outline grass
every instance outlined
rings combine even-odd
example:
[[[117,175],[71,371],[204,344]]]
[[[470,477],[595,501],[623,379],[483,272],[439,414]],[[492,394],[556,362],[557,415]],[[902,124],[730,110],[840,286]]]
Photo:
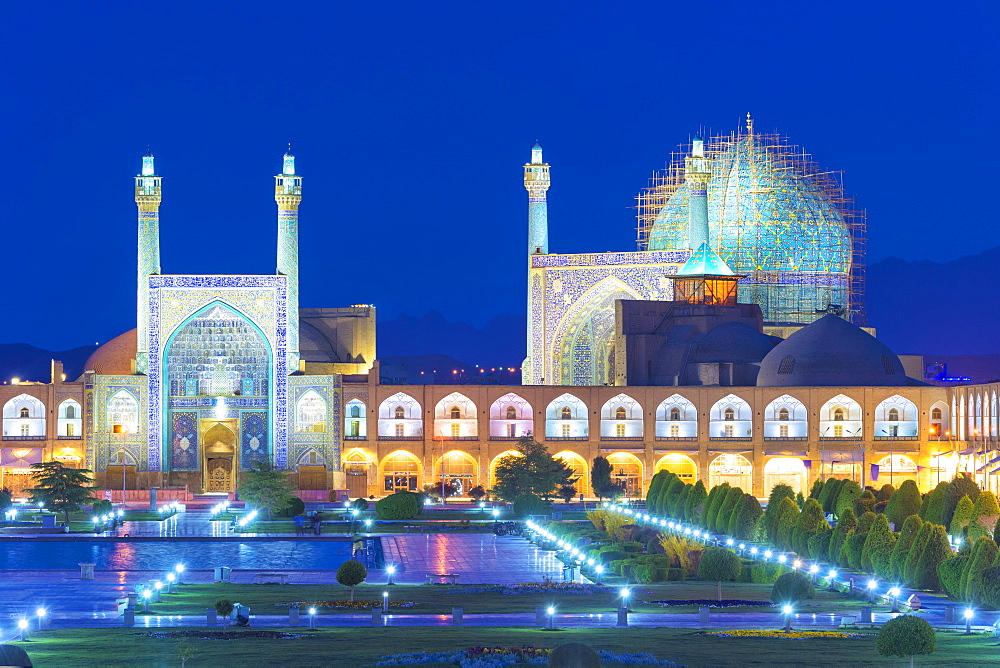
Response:
[[[617,588],[590,595],[544,594],[505,595],[497,592],[469,593],[448,593],[470,585],[376,585],[362,584],[355,588],[355,599],[381,601],[383,591],[390,591],[390,600],[414,602],[416,606],[400,611],[406,614],[450,614],[452,607],[463,607],[466,613],[531,613],[539,606],[555,605],[560,611],[568,613],[612,613],[617,607]],[[192,584],[176,587],[171,595],[163,594],[161,602],[150,606],[153,612],[166,615],[200,615],[218,599],[225,598],[248,605],[254,614],[285,614],[286,610],[278,604],[349,599],[349,588],[334,583],[329,585],[310,585]],[[633,612],[696,613],[696,607],[663,607],[648,602],[657,600],[716,599],[716,583],[685,582],[656,585],[634,585],[629,607]],[[796,606],[800,613],[858,614],[862,601],[830,592],[818,591],[816,598]],[[723,590],[723,598],[768,601],[771,585],[726,583]],[[737,607],[714,610],[713,615],[740,612],[769,612],[769,608]],[[357,609],[323,609],[323,614],[357,613]]]
[[[621,652],[645,652],[689,666],[906,666],[906,659],[880,657],[875,651],[875,637],[860,639],[821,639],[723,638],[701,635],[686,629],[651,629],[647,628],[548,630],[537,628],[417,627],[357,627],[353,628],[279,629],[304,635],[293,639],[262,639],[250,637],[224,641],[191,638],[185,641],[194,650],[189,667],[230,665],[307,666],[371,666],[382,655],[424,651],[453,651],[479,645],[552,647],[569,642],[583,642],[595,648]],[[169,632],[173,629],[70,629],[34,633],[28,643],[16,643],[26,650],[35,665],[90,667],[141,665],[155,667],[179,665],[177,638],[153,638],[145,634],[153,632]],[[994,636],[965,636],[959,633],[939,633],[936,654],[917,658],[919,666],[987,665],[994,662],[1000,648]]]

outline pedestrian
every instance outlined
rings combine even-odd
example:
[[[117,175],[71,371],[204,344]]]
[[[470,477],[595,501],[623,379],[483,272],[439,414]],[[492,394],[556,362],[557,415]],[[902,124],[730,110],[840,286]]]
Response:
[[[313,518],[313,527],[314,535],[321,535],[322,531],[322,519],[321,515],[318,511]]]
[[[295,528],[296,526],[296,536],[303,536],[305,533],[305,518],[299,514],[294,517]]]

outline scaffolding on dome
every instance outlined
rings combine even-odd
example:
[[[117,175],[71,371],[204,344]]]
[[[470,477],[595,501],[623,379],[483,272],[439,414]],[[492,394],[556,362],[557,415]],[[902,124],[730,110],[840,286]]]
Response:
[[[803,325],[833,311],[857,325],[866,325],[865,294],[866,217],[844,193],[839,172],[823,171],[802,148],[791,144],[780,134],[756,134],[748,117],[746,130],[713,137],[704,141],[705,155],[711,159],[712,175],[709,185],[710,244],[735,272],[749,275],[741,283],[741,300],[760,303],[767,324],[776,326]],[[690,154],[691,144],[682,144],[664,169],[653,173],[649,185],[637,197],[637,242],[639,250],[676,250],[687,248],[687,190],[684,178],[684,158]]]

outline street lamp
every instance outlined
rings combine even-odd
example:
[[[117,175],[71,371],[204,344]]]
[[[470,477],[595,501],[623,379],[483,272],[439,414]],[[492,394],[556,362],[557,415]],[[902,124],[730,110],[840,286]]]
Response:
[[[867,586],[869,590],[870,594],[870,601],[873,605],[875,602],[875,591],[877,586],[877,582],[872,579],[868,581]]]
[[[382,605],[382,609],[383,613],[388,612],[388,597],[389,595],[387,591],[382,593],[382,599],[383,601]]]
[[[21,641],[27,641],[27,633],[28,623],[27,619],[22,618],[18,620],[17,625],[20,632],[20,637]]]
[[[783,607],[783,612],[785,616],[785,632],[790,634],[791,630],[791,619],[793,611],[793,607],[786,603]]]
[[[620,604],[620,609],[627,609],[628,603],[628,599],[630,595],[630,589],[626,588],[621,588],[619,594],[621,599]]]
[[[810,566],[809,571],[812,576],[812,580],[814,584],[818,581],[818,573],[819,569],[818,565],[814,564]]]
[[[168,591],[167,593],[170,594],[172,593],[172,588],[173,584],[176,579],[176,575],[172,572],[166,575]]]
[[[837,570],[831,569],[828,574],[828,579],[831,592],[832,591],[837,591],[836,586],[836,582],[835,580],[837,576]]]
[[[315,616],[316,614],[316,608],[311,606],[308,610],[309,618],[309,629],[315,630],[316,626]]]
[[[971,626],[972,620],[974,616],[974,611],[970,608],[966,608],[964,611],[964,616],[966,623],[965,635],[972,635]]]
[[[154,584],[156,598],[154,602],[160,602],[160,596],[163,585],[162,581],[155,581]]]
[[[184,565],[181,563],[176,564],[174,569],[177,575],[177,581],[178,585],[183,584],[182,579],[183,574],[185,569]]]
[[[38,630],[42,630],[43,626],[44,619],[48,611],[43,607],[38,607],[36,610],[36,615],[38,622]]]
[[[891,597],[891,601],[892,605],[891,612],[895,613],[899,613],[898,602],[898,597],[900,593],[900,589],[897,587],[892,587],[888,592]]]
[[[143,590],[142,594],[144,601],[144,612],[148,612],[149,608],[149,599],[152,593],[150,589],[147,588]]]
[[[555,609],[553,606],[549,606],[546,611],[548,618],[548,627],[551,631],[553,628],[553,618],[555,613]]]
[[[389,565],[386,569],[388,578],[387,585],[394,585],[393,577],[396,570],[394,565]]]
[[[602,584],[604,568],[602,564],[597,564],[594,569],[597,576],[597,584],[600,585]]]

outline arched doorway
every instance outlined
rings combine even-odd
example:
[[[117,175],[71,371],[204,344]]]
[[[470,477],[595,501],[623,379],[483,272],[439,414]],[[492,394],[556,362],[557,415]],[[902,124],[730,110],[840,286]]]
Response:
[[[443,460],[438,460],[436,483],[440,483],[442,479],[448,484],[454,487],[455,491],[454,496],[461,497],[468,497],[469,490],[478,485],[476,460],[467,453],[457,450],[452,450],[444,455]]]
[[[769,494],[774,487],[779,484],[789,485],[795,493],[806,493],[807,475],[805,465],[801,459],[793,457],[774,457],[767,462],[764,467],[764,492]]]
[[[398,490],[407,491],[419,491],[419,461],[416,456],[406,451],[397,451],[386,457],[382,465],[383,493],[390,494]]]
[[[729,483],[730,487],[740,487],[745,493],[752,493],[752,463],[741,454],[720,454],[709,464],[709,489],[725,482]]]
[[[374,461],[371,456],[360,450],[354,450],[348,454],[344,462],[344,469],[349,496],[354,499],[368,496],[368,475]]]
[[[521,453],[515,450],[509,450],[499,454],[490,462],[489,473],[489,485],[491,489],[496,486],[496,469],[499,463],[504,457],[513,456],[523,456]]]
[[[627,453],[614,453],[606,458],[612,466],[611,478],[614,483],[624,489],[626,496],[634,498],[642,495],[642,464],[634,455]]]
[[[890,484],[897,488],[906,480],[911,480],[919,484],[917,478],[918,469],[914,461],[905,455],[892,455],[881,458],[877,463],[879,469],[877,481],[880,484]]]
[[[207,493],[228,493],[235,490],[236,452],[237,441],[235,431],[235,420],[227,420],[214,423],[202,436],[202,450],[204,454],[204,488]]]
[[[559,459],[573,470],[573,475],[569,478],[569,482],[576,490],[577,494],[590,494],[588,467],[586,460],[580,455],[574,452],[568,450],[557,453],[552,457]]]
[[[676,475],[684,482],[690,484],[694,484],[697,479],[697,466],[693,459],[686,455],[678,453],[670,453],[660,458],[656,465],[654,473],[665,470]]]

